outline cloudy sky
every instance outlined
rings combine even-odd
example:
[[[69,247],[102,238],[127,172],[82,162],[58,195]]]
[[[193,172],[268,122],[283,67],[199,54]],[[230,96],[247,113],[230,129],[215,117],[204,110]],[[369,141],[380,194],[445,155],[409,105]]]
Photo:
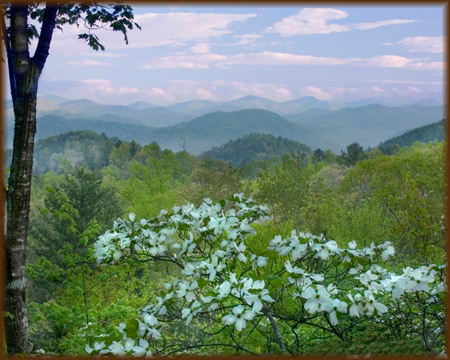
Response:
[[[222,6],[194,7],[190,6],[164,7],[134,5],[135,20],[143,29],[129,32],[129,45],[125,44],[120,33],[102,30],[96,32],[107,51],[99,52],[91,51],[83,40],[77,40],[78,29],[74,26],[55,32],[48,60],[40,82],[39,95],[55,94],[72,99],[86,98],[105,104],[127,104],[142,100],[161,106],[194,99],[226,101],[249,95],[255,95],[278,101],[285,101],[312,95],[322,100],[353,101],[371,98],[387,101],[408,102],[431,98],[442,102],[444,83],[443,74],[444,10],[442,6],[402,7],[351,7],[330,5],[323,7],[301,5],[294,7],[236,7]]]

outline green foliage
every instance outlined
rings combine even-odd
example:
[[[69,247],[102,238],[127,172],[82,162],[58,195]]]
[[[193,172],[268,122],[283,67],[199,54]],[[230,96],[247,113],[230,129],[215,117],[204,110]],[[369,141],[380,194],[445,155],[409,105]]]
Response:
[[[56,187],[47,186],[45,190],[32,204],[31,211],[29,237],[29,257],[32,264],[40,261],[37,259],[44,258],[57,266],[66,269],[65,256],[59,253],[67,244],[71,247],[71,252],[79,256],[85,256],[86,250],[86,244],[80,243],[80,236],[88,231],[94,219],[99,232],[103,231],[110,226],[115,218],[122,214],[122,208],[112,188],[103,186],[101,175],[80,167],[73,174],[61,175],[59,181],[46,175],[39,181],[41,186],[45,186],[51,180]],[[36,279],[30,295],[31,300],[41,303],[51,298],[51,294],[60,285],[60,281],[56,278],[49,283],[49,279]],[[33,206],[37,202],[39,206]]]
[[[247,186],[232,169],[229,165],[221,171],[214,167],[208,168],[197,164],[194,168],[192,173],[185,183],[176,190],[176,196],[183,202],[187,201],[197,205],[201,204],[204,198],[209,198],[215,201],[228,197],[246,188],[250,190],[247,182]],[[215,162],[211,159],[214,164]]]
[[[362,146],[355,142],[347,146],[346,151],[341,151],[341,156],[337,157],[338,163],[348,166],[352,166],[356,165],[357,162],[362,160],[366,158],[366,154],[365,154]]]
[[[150,277],[150,269],[140,266],[131,268],[127,263],[114,267],[98,267],[94,258],[92,244],[104,229],[112,225],[112,220],[122,213],[112,187],[104,186],[100,176],[80,167],[74,174],[62,177],[58,190],[49,187],[45,196],[43,210],[31,221],[31,259],[35,259],[27,268],[27,272],[33,283],[29,295],[31,339],[48,352],[83,355],[85,346],[93,343],[103,337],[108,339],[119,340],[121,336],[116,327],[124,319],[136,316],[136,309],[144,306],[151,297],[146,286],[137,279],[147,277],[147,285],[158,279]],[[152,271],[159,271],[156,267]],[[135,271],[139,276],[134,275]]]
[[[73,171],[73,167],[84,167],[90,170],[94,170],[99,169],[109,164],[109,156],[114,144],[114,140],[107,137],[103,134],[99,135],[90,131],[70,131],[65,133],[39,140],[35,145],[33,169],[33,174],[36,175],[50,171],[54,171],[59,174],[68,174]],[[7,155],[7,163],[11,162],[9,152]]]
[[[130,177],[127,179],[122,179],[115,184],[115,188],[127,204],[126,211],[135,213],[142,217],[152,217],[157,215],[161,208],[172,207],[175,203],[174,189],[175,185],[173,178],[176,170],[175,154],[171,154],[170,156],[159,159],[155,158],[148,158],[146,165],[135,162],[130,163]]]
[[[80,355],[85,354],[85,345],[93,345],[94,341],[111,340],[119,340],[122,336],[118,331],[117,327],[120,322],[137,316],[136,309],[145,306],[149,299],[148,288],[138,283],[138,278],[132,275],[135,269],[126,264],[121,266],[91,269],[85,266],[72,265],[64,274],[65,280],[63,284],[54,294],[54,298],[42,304],[30,303],[30,331],[32,340],[36,341],[47,352]],[[147,284],[154,282],[149,278]]]
[[[290,160],[284,162],[276,167],[273,173],[267,171],[258,181],[258,192],[254,198],[259,202],[268,205],[274,220],[274,224],[278,226],[287,221],[293,220],[297,227],[302,219],[297,216],[305,203],[305,194],[307,190],[307,181],[308,177],[306,172],[300,159],[293,156]]]
[[[399,136],[392,138],[381,143],[378,147],[383,151],[389,151],[390,148],[396,145],[400,147],[408,147],[413,145],[413,143],[419,141],[427,144],[431,141],[436,141],[440,142],[444,140],[445,129],[445,120],[443,120],[420,127],[407,131],[403,134]]]
[[[377,243],[382,239],[391,241],[399,252],[397,265],[404,261],[405,265],[411,266],[424,261],[440,262],[444,253],[444,171],[444,143],[428,146],[420,143],[414,147],[405,148],[396,155],[388,156],[379,154],[373,158],[358,162],[355,167],[347,170],[343,166],[335,165],[323,167],[311,179],[307,193],[308,203],[300,212],[307,229],[317,234],[321,233],[340,242],[355,240],[363,244]]]
[[[441,144],[423,149],[418,149],[407,154],[400,154],[393,156],[381,156],[358,163],[355,168],[349,171],[345,179],[341,184],[341,189],[348,194],[347,198],[350,206],[357,210],[365,208],[371,212],[377,208],[379,213],[377,217],[379,226],[371,226],[369,232],[378,231],[375,236],[380,236],[393,242],[401,254],[407,259],[414,258],[421,261],[432,261],[435,256],[444,250],[444,234],[442,229],[444,209],[444,147],[442,142]],[[368,217],[367,221],[375,221]]]
[[[119,323],[132,321],[137,315],[134,309],[144,307],[161,295],[153,289],[178,276],[180,270],[170,265],[138,264],[99,268],[93,260],[91,244],[117,216],[133,212],[139,217],[149,218],[157,215],[161,209],[188,201],[199,205],[206,196],[217,201],[239,192],[256,197],[258,202],[268,204],[274,216],[273,222],[254,225],[257,234],[249,237],[248,247],[254,253],[268,258],[275,268],[283,266],[283,260],[275,260],[264,244],[278,233],[287,237],[293,227],[334,239],[342,246],[353,239],[363,246],[388,240],[394,243],[399,253],[398,262],[383,264],[388,268],[401,270],[403,266],[414,266],[423,262],[441,262],[444,255],[444,143],[415,143],[410,147],[392,147],[387,151],[376,148],[365,152],[356,144],[341,155],[318,149],[308,158],[283,155],[277,159],[253,160],[234,170],[227,162],[205,155],[202,161],[184,150],[177,153],[163,149],[155,142],[142,146],[138,143],[112,139],[86,131],[64,134],[43,140],[39,147],[36,174],[32,186],[29,258],[32,264],[27,271],[32,278],[29,292],[30,306],[30,330],[34,341],[47,351],[68,354],[85,354],[84,347],[103,340],[120,340],[123,335],[116,330]],[[300,340],[297,354],[318,355],[332,354],[341,355],[374,353],[392,355],[425,354],[422,344],[398,329],[406,322],[417,322],[417,314],[395,319],[381,318],[380,322],[349,321],[341,318],[343,328],[348,328],[345,342],[320,328],[324,323],[317,322],[315,328],[300,326],[295,330]],[[214,341],[220,340],[221,346],[214,346],[208,334],[221,327],[204,319],[191,329],[182,321],[175,321],[170,327],[168,342],[177,341],[188,348],[193,343],[208,343],[211,347],[189,348],[190,354],[236,354],[235,348],[231,347],[230,333],[223,331]],[[248,328],[239,335],[255,353],[277,353],[279,349],[270,327],[262,322],[252,334]],[[255,135],[242,138],[240,145],[251,139],[245,151],[264,145],[279,143],[281,149],[285,140],[266,135]],[[286,298],[280,306],[280,316],[287,316],[296,309]],[[78,158],[91,169],[101,169],[101,173],[77,168]],[[281,321],[279,327],[282,334],[293,332]],[[272,278],[270,282],[275,290],[283,279]],[[59,166],[40,167],[48,159]],[[286,344],[293,347],[296,340],[293,336]]]
[[[243,163],[239,171],[240,176],[245,179],[250,179],[254,180],[262,176],[265,171],[273,172],[275,167],[280,163],[280,160],[273,158],[272,159],[262,160],[252,160],[250,164]],[[288,154],[283,154],[282,161],[286,161],[285,156]]]
[[[252,160],[260,161],[275,158],[280,159],[283,154],[291,154],[300,151],[308,154],[311,152],[311,148],[294,140],[290,140],[280,136],[276,137],[270,134],[256,134],[252,133],[236,140],[231,140],[219,147],[215,147],[203,154],[205,154],[215,159],[220,159],[231,163],[233,167],[238,167],[242,166],[244,162],[250,164]]]

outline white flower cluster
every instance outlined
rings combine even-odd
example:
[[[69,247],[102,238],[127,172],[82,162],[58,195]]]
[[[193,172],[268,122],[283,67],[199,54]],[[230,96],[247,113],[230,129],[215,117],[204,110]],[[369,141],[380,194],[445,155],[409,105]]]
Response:
[[[238,331],[243,331],[249,321],[256,321],[267,314],[279,295],[286,294],[299,301],[304,309],[311,314],[324,315],[333,326],[338,325],[340,317],[347,313],[352,317],[369,316],[386,313],[389,309],[381,302],[388,293],[393,300],[399,299],[404,293],[425,292],[431,296],[430,301],[440,301],[438,295],[445,290],[445,281],[437,281],[439,269],[436,265],[414,269],[408,268],[399,276],[388,272],[373,262],[379,259],[387,259],[395,253],[390,242],[357,249],[355,240],[350,242],[347,249],[340,249],[335,241],[305,233],[293,231],[288,239],[277,236],[269,242],[270,257],[259,256],[251,252],[246,241],[248,235],[256,232],[249,224],[268,218],[268,208],[253,203],[251,198],[245,199],[242,194],[236,194],[228,202],[214,203],[207,198],[198,208],[190,204],[180,207],[174,207],[171,213],[163,210],[156,218],[136,222],[134,214],[130,214],[130,219],[115,222],[113,230],[100,237],[95,245],[97,260],[102,263],[110,263],[126,256],[149,257],[154,260],[165,259],[180,265],[182,278],[164,284],[165,290],[156,298],[157,302],[144,308],[136,322],[134,336],[139,338],[138,346],[128,335],[128,325],[122,324],[119,330],[124,333],[125,345],[115,342],[107,346],[103,343],[96,343],[93,349],[87,347],[86,351],[103,354],[147,356],[152,354],[148,341],[161,339],[163,327],[158,319],[162,320],[175,313],[188,324],[195,318],[202,316],[219,317],[223,326],[233,326]],[[272,273],[269,259],[276,261],[279,257],[283,266]]]
[[[236,240],[242,240],[249,234],[253,234],[255,230],[249,226],[252,221],[268,219],[268,207],[256,205],[251,198],[244,199],[242,194],[235,194],[232,198],[229,205],[231,207],[228,211],[224,211],[223,207],[219,202],[214,203],[209,199],[204,199],[203,203],[198,207],[188,204],[181,207],[175,206],[170,214],[164,209],[157,217],[150,220],[143,219],[139,222],[135,221],[135,214],[129,214],[129,220],[119,219],[114,222],[113,230],[107,232],[99,238],[95,244],[95,255],[99,263],[111,263],[134,252],[144,254],[155,257],[160,256],[179,257],[186,253],[191,254],[197,245],[194,240],[203,237],[210,239],[217,237],[227,231],[227,238],[222,240],[221,244],[222,248]],[[185,231],[185,237],[182,242],[173,238],[175,233]]]
[[[149,344],[147,340],[141,339],[139,340],[138,345],[135,346],[135,341],[131,339],[126,339],[124,346],[118,342],[114,341],[109,347],[106,347],[104,342],[98,343],[97,341],[94,345],[94,349],[86,345],[85,351],[90,354],[94,351],[97,350],[100,355],[113,354],[118,356],[131,355],[131,354],[137,357],[141,356],[145,356],[147,357],[152,356],[151,350],[149,348]]]
[[[437,301],[436,295],[446,290],[445,286],[445,282],[435,282],[435,278],[439,267],[436,265],[427,266],[425,266],[415,269],[408,267],[403,270],[403,274],[399,276],[390,273],[390,277],[379,281],[386,291],[392,291],[392,298],[397,299],[401,297],[405,292],[409,293],[419,291],[426,292],[433,296],[429,300],[429,302],[433,302]]]

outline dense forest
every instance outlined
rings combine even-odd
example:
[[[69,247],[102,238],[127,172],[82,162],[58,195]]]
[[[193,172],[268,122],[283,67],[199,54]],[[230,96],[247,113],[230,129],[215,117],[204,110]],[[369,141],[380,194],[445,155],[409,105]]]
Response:
[[[260,278],[256,269],[267,260],[275,267],[283,266],[287,256],[277,259],[265,244],[280,235],[287,238],[293,229],[311,237],[322,235],[321,241],[336,241],[337,246],[345,248],[354,240],[366,249],[389,241],[395,248],[395,259],[380,260],[379,264],[391,272],[432,263],[439,265],[445,263],[444,226],[444,142],[416,143],[406,147],[395,146],[365,150],[357,143],[351,144],[339,155],[280,137],[264,134],[251,134],[212,149],[201,156],[164,149],[155,142],[142,146],[136,141],[125,141],[87,131],[71,131],[36,142],[32,192],[27,274],[30,333],[37,353],[79,355],[98,353],[102,347],[122,341],[125,332],[130,339],[139,337],[139,311],[168,297],[168,286],[187,271],[170,262],[144,261],[144,257],[124,257],[123,261],[102,267],[97,260],[99,236],[121,224],[117,217],[161,222],[167,209],[168,216],[189,206],[205,206],[204,199],[226,207],[233,194],[243,193],[268,208],[271,218],[251,225],[246,243],[261,259],[247,270],[235,264],[234,272],[254,271],[254,282],[264,278],[270,289],[264,299],[276,298],[289,273]],[[299,327],[293,330],[290,310],[292,301],[281,297],[271,308],[287,352],[298,354],[429,354],[443,351],[444,332],[432,337],[428,332],[443,325],[444,318],[439,303],[428,309],[436,316],[426,324],[421,323],[423,298],[405,294],[404,303],[391,303],[400,307],[393,315],[380,310],[376,316],[351,317],[348,313],[339,313],[339,325],[320,313],[312,316],[304,302],[298,310]],[[239,354],[245,347],[246,353],[282,353],[276,333],[268,324],[250,326],[237,333],[238,325],[224,326],[208,317],[195,318],[188,324],[177,308],[181,303],[173,302],[168,313],[160,312],[164,335],[150,344],[153,354]],[[361,258],[359,266],[376,270]],[[178,296],[195,290],[176,290]],[[325,260],[311,263],[325,267]],[[407,312],[402,306],[410,307],[413,312]],[[198,280],[199,289],[206,284]]]
[[[244,162],[248,164],[255,160],[281,159],[282,156],[299,152],[307,155],[311,155],[311,148],[294,140],[290,140],[281,136],[277,137],[270,134],[250,134],[236,140],[231,140],[220,147],[215,147],[203,154],[215,159],[220,159],[231,163],[232,167],[240,167]]]
[[[426,143],[437,140],[442,142],[446,133],[445,128],[445,120],[443,120],[410,130],[401,135],[387,140],[379,144],[379,148],[388,148],[397,145],[401,147],[410,146],[417,141]]]

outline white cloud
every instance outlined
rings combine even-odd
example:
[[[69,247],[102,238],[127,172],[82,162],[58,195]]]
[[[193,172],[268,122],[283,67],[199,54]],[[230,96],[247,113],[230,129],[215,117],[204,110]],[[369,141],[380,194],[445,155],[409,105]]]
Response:
[[[210,52],[210,46],[206,44],[201,43],[191,47],[190,50],[194,53],[205,54]]]
[[[386,20],[376,22],[344,25],[333,23],[327,23],[331,20],[339,20],[348,17],[348,13],[342,10],[330,8],[304,8],[297,14],[287,17],[276,23],[271,27],[265,29],[264,33],[277,33],[284,37],[288,37],[296,35],[325,34],[329,34],[335,32],[345,32],[353,30],[364,30],[373,29],[382,26],[402,24],[414,22],[417,20],[402,20],[398,19]]]
[[[261,36],[263,35],[255,34],[242,34],[240,35],[233,35],[233,38],[242,39],[255,39],[263,37]]]
[[[219,62],[219,65],[234,65],[238,64],[257,65],[306,65],[310,64],[325,65],[335,65],[348,63],[350,61],[346,59],[341,59],[321,57],[317,57],[306,55],[298,55],[286,53],[272,52],[265,51],[261,53],[256,53],[232,55],[228,56],[226,60]]]
[[[116,93],[117,91],[112,85],[112,81],[105,79],[85,79],[80,81],[84,84],[87,85],[87,91],[90,92],[100,92],[105,94],[109,94]]]
[[[378,67],[399,68],[403,68],[410,65],[414,60],[398,56],[390,55],[383,55],[365,59],[361,59],[356,62],[357,65],[372,67]]]
[[[401,97],[408,98],[417,98],[415,99],[423,98],[424,91],[416,87],[398,88],[395,87],[391,89],[394,94]]]
[[[226,60],[227,57],[223,55],[211,54],[203,54],[199,55],[190,55],[170,56],[161,58],[157,58],[146,61],[142,68],[145,69],[166,69],[183,68],[196,69],[209,68],[209,63],[221,61]]]
[[[136,88],[128,87],[121,87],[117,88],[117,87],[113,85],[112,81],[105,79],[85,79],[80,81],[84,86],[84,93],[99,93],[111,95],[114,94],[135,94],[140,92],[140,90]]]
[[[196,92],[198,98],[202,100],[210,100],[214,99],[214,98],[211,92],[208,91],[201,88],[198,88]]]
[[[331,100],[333,96],[331,94],[324,91],[319,88],[313,87],[314,86],[309,86],[302,90],[301,92],[303,96],[313,96],[318,99],[321,100],[326,101]]]
[[[232,44],[235,45],[245,45],[254,44],[256,39],[261,38],[262,38],[262,35],[256,34],[245,34],[241,35],[234,35],[233,38],[242,39],[236,43]]]
[[[143,66],[144,69],[168,69],[181,68],[200,69],[209,68],[211,63],[219,67],[228,67],[234,65],[261,65],[265,66],[276,65],[349,65],[369,67],[400,68],[404,68],[416,70],[442,70],[444,64],[441,62],[426,62],[418,61],[424,59],[416,59],[390,55],[381,55],[366,59],[356,58],[342,58],[318,57],[307,55],[300,55],[285,53],[264,51],[260,53],[255,53],[231,55],[207,54],[191,55],[171,56],[147,60]]]
[[[275,93],[280,95],[280,97],[287,100],[293,97],[292,93],[290,91],[284,88],[275,88],[274,91]]]
[[[402,87],[385,87],[381,88],[376,86],[367,88],[363,87],[315,87],[311,86],[301,89],[301,96],[314,96],[319,99],[323,100],[327,100],[331,99],[337,101],[358,101],[369,98],[382,99],[387,102],[401,98],[404,100],[417,100],[435,97],[435,93],[439,93],[443,90],[430,87],[414,87],[410,86]]]
[[[235,97],[238,98],[248,95],[253,95],[262,97],[277,101],[284,101],[293,99],[292,93],[281,84],[263,83],[247,83],[234,81],[230,84],[235,90]]]
[[[189,41],[205,41],[211,38],[218,38],[226,34],[233,33],[229,28],[230,25],[237,22],[243,22],[250,18],[256,17],[256,14],[191,13],[183,12],[172,12],[170,13],[148,13],[135,15],[135,22],[141,26],[142,30],[135,29],[127,32],[129,44],[125,44],[122,33],[116,32],[99,30],[95,32],[106,49],[141,48],[166,45],[183,45]],[[86,42],[78,39],[78,34],[84,32],[82,28],[78,28],[74,25],[64,27],[64,33],[56,30],[53,36],[51,51],[53,51],[67,55],[73,55],[83,53],[88,49]]]
[[[323,91],[332,94],[334,98],[345,101],[352,101],[352,99],[355,101],[373,97],[380,98],[378,97],[389,98],[389,93],[385,90],[376,86],[371,88],[351,87],[328,87],[322,88]]]
[[[125,87],[121,87],[117,90],[118,94],[119,94],[136,93],[140,91],[136,88]]]
[[[408,20],[392,19],[394,20],[376,21],[378,22],[367,23],[353,24],[349,25],[351,28],[359,30],[366,30],[373,29],[378,27],[392,25],[396,25],[410,23],[417,22],[417,20]]]
[[[262,97],[277,101],[293,100],[295,97],[284,84],[264,83],[256,83],[254,82],[248,83],[237,81],[232,81],[216,80],[211,82],[207,81],[171,80],[169,80],[165,89],[166,92],[173,95],[177,102],[195,99],[202,99],[215,100],[220,99],[225,101],[242,97],[248,95],[253,95]]]
[[[264,30],[265,33],[278,33],[283,37],[288,37],[296,35],[317,34],[328,34],[334,32],[345,32],[350,30],[347,26],[336,24],[326,24],[330,20],[336,20],[345,18],[349,15],[345,11],[329,8],[303,8],[298,14],[290,16],[276,23],[271,27]]]
[[[437,85],[441,85],[444,83],[441,81],[424,81],[404,80],[363,80],[366,82],[388,83],[394,83],[413,84],[424,84]]]
[[[416,62],[414,63],[408,64],[408,68],[415,70],[432,70],[443,71],[446,64],[443,62],[432,62],[428,63],[420,62]]]
[[[118,58],[123,57],[128,55],[124,54],[117,54],[105,52],[96,52],[92,51],[94,52],[85,52],[80,55],[85,56],[90,56],[101,57]]]
[[[146,100],[151,101],[149,102],[169,103],[175,102],[177,100],[174,96],[159,88],[153,87],[152,89],[145,92],[146,98]]]
[[[420,36],[418,37],[408,37],[396,43],[399,45],[405,50],[409,52],[420,52],[441,53],[445,50],[444,49],[445,36],[432,37],[428,37]]]
[[[422,90],[415,87],[409,87],[406,89],[414,93],[423,93],[423,91]]]
[[[69,65],[78,65],[95,66],[102,66],[111,65],[111,64],[103,62],[96,61],[90,60],[85,60],[81,61],[71,61],[66,63]]]

